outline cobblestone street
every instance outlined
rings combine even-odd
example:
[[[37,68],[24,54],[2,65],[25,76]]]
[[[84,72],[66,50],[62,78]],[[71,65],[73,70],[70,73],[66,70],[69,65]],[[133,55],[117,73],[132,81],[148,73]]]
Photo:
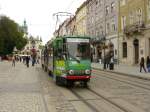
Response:
[[[23,63],[17,62],[16,67],[12,67],[10,62],[1,62],[0,65],[0,112],[150,112],[149,104],[150,102],[149,98],[150,98],[149,90],[150,90],[149,86],[150,84],[148,80],[137,79],[129,77],[125,77],[120,75],[118,76],[114,74],[110,73],[101,72],[96,70],[92,74],[94,77],[89,84],[89,88],[83,88],[76,86],[71,89],[64,87],[56,86],[52,78],[49,77],[47,73],[45,73],[41,68],[39,64],[34,67],[30,66],[28,69]]]
[[[33,67],[32,66],[28,68],[23,64],[22,63],[18,63],[17,62],[16,67],[12,67],[10,62],[1,62],[0,65],[0,112],[56,112],[54,111],[61,112],[76,112],[76,111],[73,107],[68,101],[64,99],[65,97],[58,91],[56,86],[51,79],[50,80],[46,73],[42,72],[40,67],[37,66]]]
[[[9,62],[1,62],[0,65],[0,112],[44,112],[46,111],[45,108],[43,97],[41,93],[41,87],[39,81],[38,73],[36,69],[37,68],[27,68],[24,64],[20,63],[17,63],[15,68],[13,68]]]

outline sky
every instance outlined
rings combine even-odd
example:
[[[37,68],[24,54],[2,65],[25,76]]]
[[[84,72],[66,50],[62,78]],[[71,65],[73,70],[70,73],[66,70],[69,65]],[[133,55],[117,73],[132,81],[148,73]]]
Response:
[[[28,31],[30,35],[37,36],[41,36],[44,44],[53,37],[53,32],[55,31],[56,21],[56,17],[52,14],[59,12],[69,12],[73,14],[74,14],[76,10],[85,0],[0,0],[0,14],[3,14],[9,17],[15,21],[19,24],[22,25],[24,20],[26,20],[28,27]],[[61,17],[59,18],[61,22],[63,21],[65,17]]]

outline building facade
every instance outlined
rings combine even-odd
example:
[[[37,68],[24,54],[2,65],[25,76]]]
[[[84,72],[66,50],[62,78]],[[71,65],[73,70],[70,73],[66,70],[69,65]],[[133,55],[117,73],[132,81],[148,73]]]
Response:
[[[104,52],[103,45],[101,45],[105,43],[106,47],[107,46],[105,50],[107,55],[109,51],[111,51],[115,59],[118,60],[118,1],[116,0],[88,0],[87,3],[87,34],[92,37],[95,38],[94,41],[94,46],[93,44],[94,50],[94,57],[95,59],[99,59],[103,58],[105,53]]]
[[[41,49],[42,45],[42,39],[39,37],[34,38],[33,36],[30,36],[28,39],[27,45],[25,46],[23,52],[22,50],[22,54],[30,54],[31,56],[32,52],[33,48],[34,49],[39,57],[40,55],[41,57],[41,53],[42,47]]]
[[[93,49],[92,52],[93,60],[97,62],[99,58],[100,60],[102,57],[102,50],[100,41],[102,37],[102,36],[104,33],[105,26],[103,21],[104,15],[104,4],[103,4],[104,2],[103,1],[93,0],[88,0],[87,3],[87,24],[86,22],[87,33],[92,39],[92,45]]]
[[[67,28],[68,24],[68,22],[69,22],[71,18],[67,18],[62,24],[60,24],[58,29],[54,32],[54,36],[56,37],[59,36],[63,36],[68,35],[68,31],[71,30]],[[70,27],[69,26],[69,28],[70,28]]]
[[[119,13],[118,6],[118,0],[104,0],[105,12],[104,17],[105,21],[104,19],[105,23],[104,21],[105,25],[105,30],[106,40],[106,44],[108,47],[109,52],[111,52],[114,57],[114,58],[117,62],[119,59],[119,53],[118,55],[119,51],[118,42],[119,41],[118,30],[118,11]]]
[[[81,36],[87,35],[86,26],[86,22],[87,18],[86,20],[87,14],[87,7],[86,9],[87,4],[86,6],[87,2],[86,0],[77,10],[75,14],[76,14],[76,35],[83,35]]]
[[[23,50],[22,49],[21,53],[26,55],[27,53],[28,55],[32,54],[32,50],[34,49],[39,57],[40,55],[41,57],[41,51],[42,47],[41,49],[42,45],[42,41],[41,37],[37,36],[35,39],[33,36],[29,36],[28,33],[28,27],[26,22],[25,20],[22,27],[22,31],[24,32],[24,38],[28,39],[27,40],[27,43]]]
[[[120,62],[123,63],[131,65],[139,64],[140,60],[141,57],[145,57],[145,58],[150,55],[150,0],[120,0],[119,3],[119,38],[120,58]]]
[[[76,33],[76,16],[72,16],[74,17],[71,17],[67,24],[66,23],[67,35],[75,35]]]
[[[87,23],[86,24],[87,34],[92,37],[96,36],[95,31],[95,14],[96,10],[95,5],[95,0],[88,0],[87,5]]]

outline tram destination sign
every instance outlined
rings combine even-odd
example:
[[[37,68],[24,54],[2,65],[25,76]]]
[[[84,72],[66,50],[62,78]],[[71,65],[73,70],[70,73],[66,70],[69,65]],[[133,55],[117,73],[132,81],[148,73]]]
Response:
[[[85,39],[77,38],[67,38],[67,42],[76,42],[79,43],[77,42],[89,43],[89,39]]]

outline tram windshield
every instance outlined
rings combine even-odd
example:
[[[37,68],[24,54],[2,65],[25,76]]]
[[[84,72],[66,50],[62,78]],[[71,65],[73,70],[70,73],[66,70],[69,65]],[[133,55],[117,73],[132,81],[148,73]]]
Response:
[[[90,59],[90,46],[89,39],[75,39],[77,40],[74,39],[70,40],[72,39],[68,40],[67,45],[68,53],[68,57],[71,59],[75,59],[79,60],[84,59]]]

